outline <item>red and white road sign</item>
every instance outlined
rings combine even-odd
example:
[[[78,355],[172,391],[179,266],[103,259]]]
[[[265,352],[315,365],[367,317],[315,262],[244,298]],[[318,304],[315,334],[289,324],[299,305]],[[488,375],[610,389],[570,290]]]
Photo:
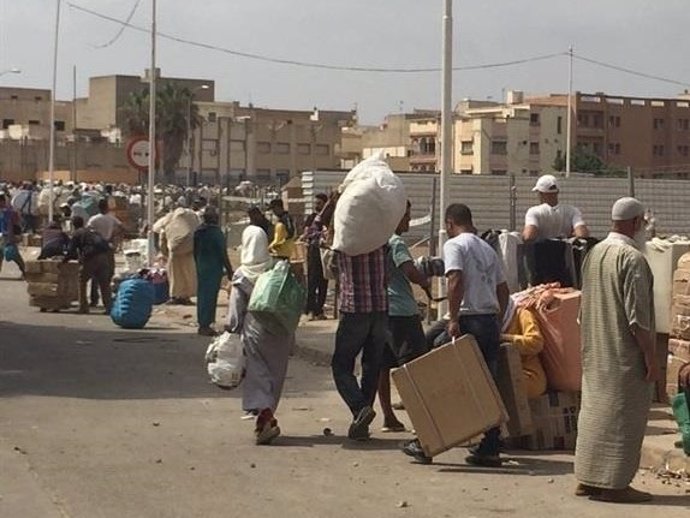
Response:
[[[136,137],[129,141],[126,149],[127,159],[131,166],[141,171],[144,171],[148,169],[149,154],[149,140],[145,137]]]

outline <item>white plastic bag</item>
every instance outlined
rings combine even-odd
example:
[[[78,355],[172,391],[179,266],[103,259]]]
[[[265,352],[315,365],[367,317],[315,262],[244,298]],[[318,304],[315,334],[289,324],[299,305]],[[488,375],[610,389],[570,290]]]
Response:
[[[386,244],[395,231],[406,210],[407,195],[403,183],[392,171],[379,153],[363,161],[350,171],[340,188],[341,193],[334,215],[334,240],[332,249],[342,252],[350,256],[355,256],[369,253]]]
[[[215,338],[209,346],[206,353],[207,370],[212,382],[222,388],[231,389],[239,386],[244,376],[245,366],[246,362],[240,337],[238,334],[233,334],[226,332]]]

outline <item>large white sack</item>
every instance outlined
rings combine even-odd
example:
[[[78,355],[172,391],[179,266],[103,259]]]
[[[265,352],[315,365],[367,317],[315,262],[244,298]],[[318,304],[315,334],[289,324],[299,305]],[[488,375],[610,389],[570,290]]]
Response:
[[[341,194],[334,215],[334,236],[333,249],[351,256],[355,256],[369,253],[386,244],[395,231],[406,210],[407,195],[403,183],[391,170],[380,153],[363,161],[351,170],[340,187]]]

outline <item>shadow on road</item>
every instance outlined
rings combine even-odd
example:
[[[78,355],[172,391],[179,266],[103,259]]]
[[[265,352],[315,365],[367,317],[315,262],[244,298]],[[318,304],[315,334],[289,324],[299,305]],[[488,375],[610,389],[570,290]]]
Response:
[[[179,333],[164,333],[151,330],[134,331],[93,329],[76,329],[53,326],[37,326],[0,322],[0,397],[31,395],[70,397],[92,399],[135,399],[240,397],[240,391],[225,391],[209,383],[204,361],[204,357],[208,340]]]

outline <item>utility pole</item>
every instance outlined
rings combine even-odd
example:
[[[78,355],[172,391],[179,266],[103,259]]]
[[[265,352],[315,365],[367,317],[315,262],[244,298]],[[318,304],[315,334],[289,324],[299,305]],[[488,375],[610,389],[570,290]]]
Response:
[[[57,0],[54,41],[53,70],[51,100],[50,104],[49,153],[49,222],[52,222],[54,211],[54,192],[53,188],[54,180],[55,158],[55,141],[56,137],[55,124],[56,91],[57,81],[57,70],[58,54],[59,34],[60,18],[61,0]]]
[[[452,150],[453,146],[452,137],[452,111],[453,57],[453,17],[452,12],[453,0],[444,0],[443,31],[443,50],[442,97],[441,135],[442,139],[441,154],[439,217],[439,231],[438,250],[441,251],[447,238],[445,222],[445,213],[449,200],[449,183],[452,166]],[[445,286],[443,279],[439,279],[439,296],[443,296],[445,292]],[[446,304],[439,305],[439,320],[445,312]]]
[[[566,138],[566,177],[570,177],[571,169],[572,133],[572,111],[573,81],[573,48],[572,44],[569,48],[569,82],[567,104]]]
[[[151,48],[151,63],[149,77],[150,84],[149,89],[149,142],[148,171],[148,201],[147,210],[148,232],[148,262],[149,266],[153,264],[155,255],[153,226],[155,217],[155,207],[154,190],[156,159],[156,76],[156,17],[157,19],[156,6],[157,0],[152,0]]]
[[[72,115],[73,124],[72,125],[72,134],[73,138],[72,149],[72,165],[71,180],[76,183],[77,179],[78,157],[77,152],[78,148],[77,125],[77,70],[76,65],[73,65],[73,80]]]

